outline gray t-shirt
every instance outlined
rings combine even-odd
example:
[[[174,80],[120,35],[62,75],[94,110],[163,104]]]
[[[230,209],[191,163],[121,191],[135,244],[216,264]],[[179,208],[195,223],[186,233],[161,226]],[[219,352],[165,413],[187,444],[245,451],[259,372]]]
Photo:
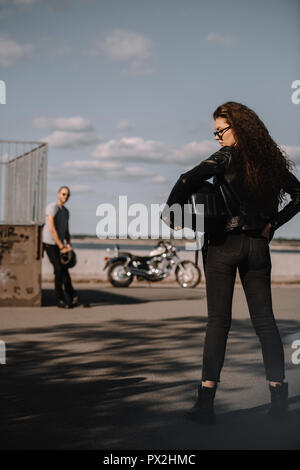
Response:
[[[54,216],[54,221],[56,230],[61,241],[64,243],[67,231],[69,217],[69,213],[68,209],[64,207],[60,207],[57,203],[58,202],[54,202],[49,204],[46,208],[46,222],[43,228],[43,242],[49,244],[55,245],[56,243],[51,234],[49,228],[49,224],[48,215]]]

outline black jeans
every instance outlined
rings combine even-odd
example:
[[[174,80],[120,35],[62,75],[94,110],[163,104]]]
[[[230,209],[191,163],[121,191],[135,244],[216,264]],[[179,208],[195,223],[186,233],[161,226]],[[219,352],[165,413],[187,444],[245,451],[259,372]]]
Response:
[[[231,324],[233,290],[236,276],[237,267],[245,294],[252,323],[261,344],[266,377],[268,381],[280,382],[284,380],[284,353],[281,338],[273,315],[271,289],[271,262],[269,244],[265,237],[237,231],[227,233],[221,242],[214,241],[209,243],[208,247],[206,267],[206,285],[208,317],[203,355],[202,381],[206,380],[220,382],[220,374],[224,361],[227,338]]]
[[[55,284],[55,288],[56,296],[58,300],[64,300],[63,287],[64,286],[66,291],[68,295],[71,299],[76,295],[76,291],[73,288],[70,276],[67,268],[61,263],[60,258],[60,253],[58,245],[54,245],[43,243],[43,248],[46,252],[50,261],[54,268]]]

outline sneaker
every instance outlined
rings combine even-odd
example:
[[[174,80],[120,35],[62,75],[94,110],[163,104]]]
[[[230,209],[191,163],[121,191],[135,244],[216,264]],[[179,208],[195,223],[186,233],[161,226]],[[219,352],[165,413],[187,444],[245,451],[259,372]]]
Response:
[[[58,299],[57,302],[57,307],[67,309],[73,308],[71,307],[73,306],[67,303],[63,300],[62,299]]]
[[[71,305],[74,307],[74,306],[78,306],[80,302],[80,300],[78,294],[74,294],[76,295],[72,297]]]

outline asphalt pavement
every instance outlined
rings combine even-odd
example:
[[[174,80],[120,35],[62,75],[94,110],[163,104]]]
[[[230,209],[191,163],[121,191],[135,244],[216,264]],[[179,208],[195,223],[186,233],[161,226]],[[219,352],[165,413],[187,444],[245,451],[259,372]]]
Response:
[[[1,329],[0,340],[4,341],[6,349],[6,364],[0,364],[1,384],[0,390],[1,416],[1,449],[147,449],[183,450],[200,449],[300,449],[300,364],[295,363],[295,340],[300,339],[300,285],[272,285],[273,308],[285,349],[286,379],[289,384],[289,414],[286,420],[276,424],[266,415],[270,397],[264,370],[260,345],[251,323],[242,287],[236,284],[233,300],[233,319],[227,345],[227,351],[215,402],[217,421],[216,426],[203,426],[186,420],[184,411],[194,404],[197,385],[201,376],[201,364],[207,312],[204,286],[193,289],[183,289],[175,285],[132,286],[126,289],[100,284],[78,284],[82,305],[70,310],[56,308],[52,285],[43,285],[43,307],[0,307]]]

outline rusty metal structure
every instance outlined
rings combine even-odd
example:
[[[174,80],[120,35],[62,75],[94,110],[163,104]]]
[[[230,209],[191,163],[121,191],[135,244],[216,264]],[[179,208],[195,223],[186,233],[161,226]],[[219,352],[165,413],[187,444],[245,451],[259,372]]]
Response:
[[[41,232],[45,219],[47,164],[48,147],[46,143],[36,142],[8,141],[0,140],[0,305],[16,306],[21,305],[41,305]]]

